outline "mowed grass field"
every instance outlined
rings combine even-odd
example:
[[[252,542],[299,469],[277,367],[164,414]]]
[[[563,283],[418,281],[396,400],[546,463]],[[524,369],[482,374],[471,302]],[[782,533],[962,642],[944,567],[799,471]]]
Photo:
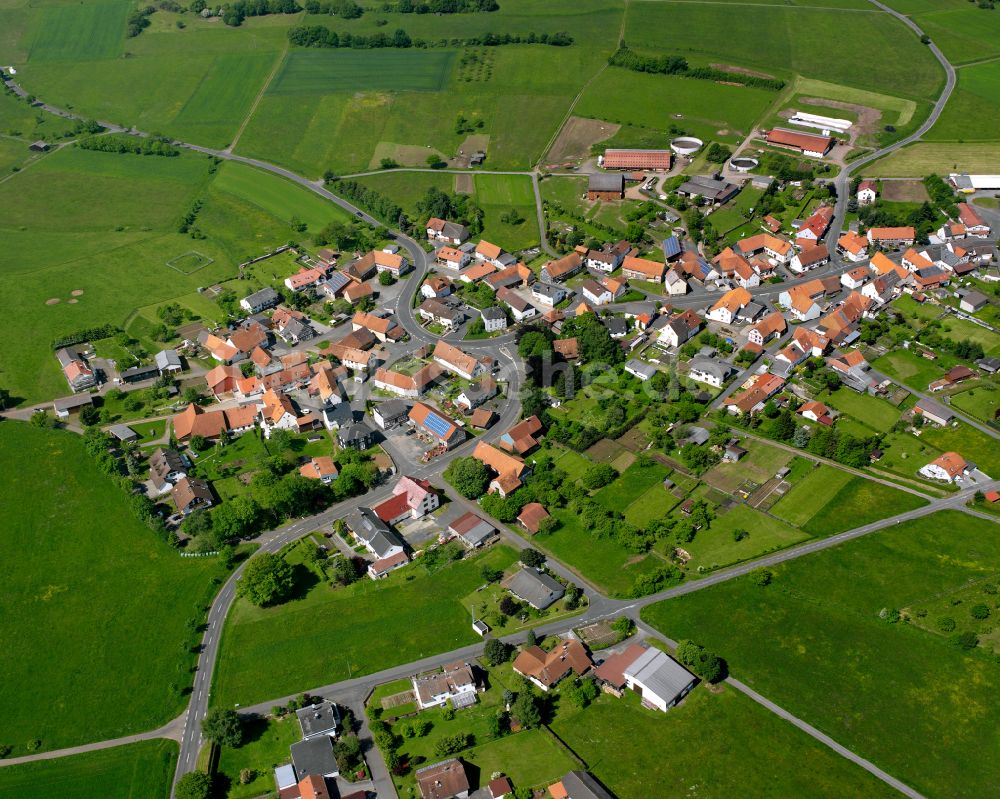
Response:
[[[378,582],[364,579],[347,588],[333,590],[325,582],[312,587],[303,598],[267,610],[254,607],[244,600],[238,600],[227,619],[212,692],[212,704],[223,707],[264,701],[350,677],[355,677],[472,643],[478,638],[469,625],[469,610],[456,601],[482,584],[480,569],[485,564],[504,569],[515,560],[514,550],[501,545],[474,559],[452,564],[429,575],[418,562]]]
[[[583,711],[573,707],[565,699],[560,702],[560,712],[552,725],[553,731],[587,762],[588,770],[603,783],[613,788],[618,799],[646,799],[652,795],[650,786],[656,786],[655,796],[718,798],[775,796],[821,799],[892,797],[894,791],[727,685],[712,693],[700,685],[678,706],[665,713],[642,707],[637,696],[628,691],[621,700],[604,694]]]
[[[699,531],[694,540],[683,547],[692,555],[687,567],[695,570],[701,567],[712,569],[755,558],[773,550],[782,549],[808,539],[810,534],[744,505],[740,505],[714,519],[709,529]],[[749,534],[740,541],[734,541],[734,534],[739,529]]]
[[[2,740],[14,748],[13,756],[25,755],[28,741],[38,740],[43,751],[154,729],[179,713],[187,700],[181,691],[189,685],[195,656],[181,645],[192,637],[185,629],[189,619],[201,620],[200,607],[208,603],[214,589],[210,581],[223,573],[214,559],[184,559],[133,518],[124,493],[94,468],[78,435],[60,431],[41,431],[22,422],[0,423],[0,494],[9,499],[0,505],[0,558],[8,566],[4,592],[0,593],[0,614],[5,620],[0,659],[0,701],[5,709]]]
[[[888,4],[895,8],[913,16],[914,21],[931,37],[952,64],[961,64],[976,61],[1000,54],[1000,17],[961,0],[937,0],[913,3],[908,0],[893,0]],[[909,7],[900,8],[904,3]]]
[[[663,31],[672,31],[669,49],[694,59],[746,66],[787,77],[791,72],[826,81],[916,99],[932,99],[943,85],[944,73],[931,54],[901,22],[873,8],[849,9],[747,5],[669,2],[637,2],[628,7],[624,38],[635,50],[655,52],[664,51]],[[894,57],[884,59],[878,70],[871,70],[864,55],[873,52],[891,52]],[[851,30],[836,48],[829,47],[831,31]]]
[[[0,799],[167,799],[170,795],[170,789],[178,747],[174,741],[162,740],[149,741],[63,758],[0,768]]]
[[[289,53],[268,91],[274,95],[321,93],[341,91],[347,86],[356,91],[387,90],[410,91],[441,91],[447,82],[456,51],[396,50],[320,50],[296,50]]]
[[[928,141],[999,141],[1000,135],[995,124],[1000,114],[1000,62],[996,61],[962,68],[957,71],[958,83],[944,110],[941,117],[925,137]]]
[[[480,174],[475,176],[476,201],[484,211],[484,228],[482,237],[499,245],[510,252],[537,245],[539,241],[539,235],[533,188],[529,177],[512,175],[486,175]],[[501,219],[513,209],[524,221],[515,225]]]
[[[882,609],[906,607],[977,580],[994,578],[1000,569],[1000,541],[993,523],[957,512],[941,512],[774,568],[774,582],[763,590],[744,578],[644,609],[642,618],[674,639],[691,637],[726,658],[733,675],[926,796],[979,797],[991,794],[1000,777],[1000,744],[995,734],[1000,720],[1000,706],[993,700],[1000,689],[1000,666],[978,650],[964,654],[943,636],[903,623],[889,624],[878,616]]]
[[[927,141],[908,145],[865,167],[865,175],[872,177],[907,177],[918,178],[934,173],[967,172],[973,174],[997,174],[1000,170],[1000,147],[994,142],[935,142]]]

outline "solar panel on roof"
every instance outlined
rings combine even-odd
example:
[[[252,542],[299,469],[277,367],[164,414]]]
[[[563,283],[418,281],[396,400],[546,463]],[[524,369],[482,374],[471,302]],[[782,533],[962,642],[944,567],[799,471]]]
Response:
[[[451,427],[451,423],[435,413],[429,413],[423,425],[437,436],[443,438],[447,436]]]
[[[671,257],[680,254],[681,250],[681,246],[679,241],[676,236],[671,236],[663,240],[663,248],[665,257]]]

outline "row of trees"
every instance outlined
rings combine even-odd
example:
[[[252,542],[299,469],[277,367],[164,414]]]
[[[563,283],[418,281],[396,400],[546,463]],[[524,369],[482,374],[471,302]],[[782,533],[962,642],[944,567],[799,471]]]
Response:
[[[159,137],[138,137],[125,134],[111,134],[102,136],[88,136],[77,140],[76,144],[81,149],[124,154],[152,155],[170,157],[177,157],[180,153],[180,149],[171,144],[168,139]]]
[[[325,181],[337,194],[350,200],[355,204],[365,209],[368,213],[386,223],[392,225],[398,224],[403,216],[403,209],[389,197],[377,191],[352,180],[340,180],[333,176],[326,176]]]
[[[786,82],[779,79],[726,71],[710,67],[691,67],[685,58],[676,55],[646,56],[638,54],[623,44],[609,59],[610,65],[640,72],[672,75],[707,80],[733,82],[753,87],[778,91],[784,88]]]
[[[312,15],[325,14],[339,17],[343,19],[353,19],[360,18],[363,14],[363,8],[352,0],[307,0],[304,5],[306,11]]]
[[[420,14],[444,14],[490,12],[497,11],[500,7],[496,0],[432,0],[428,2],[408,0],[397,0],[397,2],[381,4],[380,9],[383,13]]]
[[[275,14],[292,14],[297,13],[303,9],[293,0],[237,0],[235,2],[223,7],[222,18],[226,25],[235,27],[240,26],[246,17],[263,16]]]
[[[568,46],[574,42],[572,36],[564,32],[551,33],[503,34],[487,33],[476,36],[432,42],[421,39],[413,39],[402,29],[398,29],[392,34],[379,32],[368,35],[340,33],[321,25],[303,26],[290,28],[287,36],[293,45],[304,47],[368,49],[395,48],[415,48],[424,49],[435,46],[499,46],[517,44],[543,44],[555,46]]]

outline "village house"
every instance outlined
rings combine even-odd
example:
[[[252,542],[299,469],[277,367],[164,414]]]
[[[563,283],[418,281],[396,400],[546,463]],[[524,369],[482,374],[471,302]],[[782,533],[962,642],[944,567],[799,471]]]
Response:
[[[508,319],[506,313],[498,306],[490,306],[480,311],[480,315],[483,321],[484,329],[486,333],[498,332],[504,330],[508,327]]]
[[[523,479],[530,475],[531,471],[530,467],[519,458],[506,453],[486,442],[479,440],[471,456],[483,464],[496,475],[491,480],[489,486],[489,493],[497,493],[504,498],[521,486]]]
[[[870,367],[867,361],[859,350],[850,350],[827,358],[827,364],[841,379],[846,386],[858,392],[869,392],[874,390],[876,383],[867,373]]]
[[[944,453],[934,460],[919,469],[919,474],[930,479],[946,482],[954,482],[962,477],[967,476],[976,470],[975,464],[968,463],[959,453],[952,451]]]
[[[375,443],[375,432],[363,421],[353,422],[353,413],[351,421],[338,427],[337,434],[337,443],[343,449],[350,449],[361,451],[371,448]]]
[[[584,265],[583,259],[580,253],[574,251],[556,260],[550,261],[543,266],[540,273],[540,280],[548,282],[560,282],[565,280],[582,270]]]
[[[371,416],[381,430],[386,430],[394,428],[406,422],[409,409],[409,406],[401,400],[388,400],[377,403],[372,409]]]
[[[332,458],[328,456],[318,456],[312,458],[300,467],[299,472],[302,476],[311,479],[316,479],[327,485],[336,480],[339,475],[338,470]]]
[[[429,389],[443,374],[442,368],[437,364],[430,364],[419,369],[412,375],[407,375],[384,368],[379,368],[375,373],[373,380],[375,388],[404,397],[413,398],[419,397]]]
[[[421,319],[428,323],[436,323],[449,330],[457,329],[465,320],[466,316],[463,310],[455,304],[434,298],[423,300],[416,310]]]
[[[256,314],[275,306],[281,301],[281,296],[272,287],[266,287],[245,297],[239,302],[242,309],[251,314]]]
[[[821,244],[816,246],[806,247],[794,256],[789,266],[791,270],[797,273],[802,273],[816,268],[830,262],[830,254],[828,248]]]
[[[625,372],[634,376],[644,382],[649,380],[656,375],[657,371],[656,367],[635,359],[630,359],[624,365]]]
[[[163,494],[171,490],[174,485],[182,478],[186,476],[190,468],[190,463],[186,456],[175,450],[160,447],[155,450],[149,459],[150,482],[159,494]]]
[[[767,131],[765,138],[768,144],[783,148],[791,149],[809,157],[822,158],[833,148],[835,141],[832,137],[800,132],[784,128],[777,127]]]
[[[239,435],[253,428],[256,422],[257,410],[254,406],[241,407],[230,409],[206,410],[193,403],[183,411],[173,417],[171,422],[176,440],[185,441],[196,435],[213,440],[218,438],[224,433]]]
[[[799,321],[808,321],[818,318],[821,312],[819,303],[825,295],[825,291],[822,281],[814,279],[781,292],[779,296],[779,304],[788,309],[792,316]]]
[[[482,239],[477,245],[474,251],[474,256],[477,261],[488,263],[498,269],[502,268],[513,262],[513,257],[504,252],[502,248]]]
[[[678,296],[686,294],[689,289],[687,282],[676,269],[672,268],[665,274],[664,284],[669,296]]]
[[[524,647],[513,662],[513,670],[527,679],[543,691],[547,692],[571,673],[581,676],[586,675],[593,667],[593,663],[583,644],[574,638],[560,641],[551,651],[546,652],[537,646]],[[562,591],[562,585],[546,575],[540,575],[532,570],[522,569],[513,576],[526,575],[526,581],[541,577],[548,578],[544,584],[531,583],[530,588],[526,585],[525,592],[547,607],[559,598],[549,600],[550,594],[556,590],[547,583],[552,583]],[[517,596],[535,606],[528,598]]]
[[[976,313],[985,307],[989,304],[989,300],[987,296],[978,291],[972,290],[960,290],[958,293],[960,298],[959,303],[959,309],[967,313]]]
[[[967,236],[985,238],[991,235],[991,228],[983,219],[979,212],[972,206],[964,202],[958,204],[959,219],[964,227]]]
[[[214,503],[214,499],[210,485],[206,480],[184,476],[178,479],[171,489],[172,499],[178,512],[186,516],[198,509],[211,507]]]
[[[324,265],[310,268],[303,267],[296,273],[288,277],[283,281],[286,288],[293,292],[298,292],[308,288],[314,288],[318,286],[327,279],[330,270],[328,266]]]
[[[703,199],[713,206],[721,205],[738,194],[740,190],[740,186],[718,178],[694,175],[690,177],[676,189],[676,193],[694,200]]]
[[[624,240],[620,240],[612,244],[608,243],[600,250],[591,249],[587,253],[585,261],[587,268],[601,272],[609,273],[620,267],[624,259],[632,249],[630,243]]]
[[[73,392],[83,391],[97,385],[97,376],[86,361],[75,348],[65,347],[56,351],[55,354],[69,386]]]
[[[461,392],[455,400],[455,405],[469,412],[478,407],[498,393],[498,385],[491,377],[483,377],[472,383]]]
[[[561,286],[542,282],[536,282],[532,287],[532,298],[541,305],[548,307],[553,307],[561,302],[569,296],[570,292]]]
[[[638,280],[661,283],[666,270],[665,264],[647,259],[631,256],[627,256],[622,263],[622,276],[628,280]]]
[[[660,329],[658,339],[661,345],[671,349],[677,348],[695,336],[704,324],[701,318],[690,309],[668,319]]]
[[[913,414],[922,418],[938,426],[945,426],[950,425],[954,418],[954,414],[939,404],[930,400],[924,399],[920,399],[914,407]]]
[[[470,784],[462,762],[454,757],[436,764],[418,769],[415,776],[421,799],[468,799],[470,792]]]
[[[409,419],[416,429],[429,436],[445,449],[450,449],[465,440],[465,431],[448,417],[435,409],[421,402],[415,402],[409,413]]]
[[[355,282],[350,276],[341,271],[334,271],[327,279],[319,284],[317,288],[318,294],[330,300],[334,300],[340,297],[348,286]]]
[[[842,285],[847,289],[856,290],[864,286],[870,276],[870,271],[864,266],[857,266],[841,274],[840,280]]]
[[[466,380],[472,380],[483,373],[484,367],[477,359],[458,348],[444,341],[440,341],[435,345],[433,355],[434,361],[448,371]]]
[[[872,301],[868,298],[856,291],[852,291],[839,306],[822,318],[815,328],[816,332],[826,337],[834,344],[848,343],[854,338],[853,334],[858,323],[871,306]]]
[[[841,235],[837,243],[837,251],[849,260],[853,262],[858,262],[867,259],[867,252],[868,242],[867,238],[852,231],[848,231]]]
[[[612,302],[614,298],[610,290],[593,279],[588,279],[583,282],[580,287],[585,300],[594,305],[604,305]]]
[[[741,255],[747,258],[763,253],[766,257],[778,263],[785,264],[791,260],[794,253],[791,243],[784,239],[770,234],[760,233],[741,240],[736,243],[735,248]]]
[[[508,307],[516,322],[521,322],[536,316],[538,313],[538,309],[518,294],[509,289],[500,289],[496,295],[496,299]]]
[[[421,296],[426,299],[446,297],[454,292],[454,285],[450,279],[442,275],[432,275],[425,280],[420,289]]]
[[[876,180],[865,179],[860,182],[856,195],[857,202],[861,206],[869,205],[875,202],[878,196],[878,189]]]
[[[518,522],[524,530],[533,535],[538,533],[543,522],[551,516],[540,503],[534,502],[526,504],[517,518]]]
[[[458,271],[462,269],[471,262],[471,256],[466,252],[449,246],[445,246],[437,250],[435,254],[435,262],[444,267]]]
[[[394,526],[407,519],[420,519],[439,507],[440,497],[427,480],[403,475],[393,488],[393,496],[371,508],[375,515],[385,523]]]
[[[488,275],[482,281],[495,291],[503,288],[526,287],[535,281],[534,273],[522,263],[517,263]]]
[[[737,287],[727,292],[716,302],[706,314],[706,318],[725,324],[731,324],[740,310],[752,301],[752,296],[745,288]]]
[[[801,249],[815,244],[824,237],[834,216],[834,207],[824,205],[820,207],[808,218],[802,224],[796,232],[796,243]]]
[[[404,333],[401,327],[390,317],[383,317],[370,313],[357,311],[352,318],[352,331],[367,329],[381,342],[394,341],[403,337]]]
[[[259,409],[259,422],[265,437],[269,439],[274,430],[287,430],[293,432],[301,432],[315,428],[320,422],[313,413],[299,414],[291,400],[286,394],[268,390],[263,395]]]
[[[442,706],[449,703],[452,708],[459,709],[475,704],[477,697],[477,683],[471,666],[463,661],[444,665],[440,670],[412,677],[413,693],[420,709]]]
[[[515,452],[519,455],[524,455],[538,445],[537,435],[542,432],[542,424],[538,417],[533,415],[524,419],[512,427],[498,439],[498,445],[509,452]]]
[[[756,413],[760,411],[768,399],[780,391],[785,383],[785,379],[769,373],[753,375],[742,385],[740,391],[725,400],[724,405],[729,413],[737,415],[743,413]]]
[[[465,226],[457,223],[444,220],[432,216],[426,223],[426,234],[428,240],[442,242],[457,247],[469,238],[469,232]]]
[[[787,329],[787,325],[786,321],[781,313],[777,311],[773,311],[758,322],[747,331],[747,337],[749,341],[761,347],[773,338],[777,338],[784,334]]]
[[[832,426],[834,420],[830,410],[824,403],[814,400],[805,402],[798,408],[797,413],[806,419],[828,426]]]
[[[615,799],[612,794],[608,791],[589,774],[578,770],[567,773],[560,781],[548,786],[548,791],[553,799]]]
[[[903,226],[901,227],[873,227],[868,230],[867,237],[870,245],[877,247],[889,249],[895,249],[905,246],[913,246],[916,236],[915,229],[911,226]]]
[[[371,579],[380,579],[392,571],[405,565],[409,560],[403,539],[386,523],[377,516],[371,508],[359,507],[358,510],[348,515],[345,520],[348,528],[353,536],[376,560],[368,566],[368,574]]]
[[[688,363],[688,377],[696,381],[719,388],[735,373],[735,369],[727,362],[711,358],[692,358]]]

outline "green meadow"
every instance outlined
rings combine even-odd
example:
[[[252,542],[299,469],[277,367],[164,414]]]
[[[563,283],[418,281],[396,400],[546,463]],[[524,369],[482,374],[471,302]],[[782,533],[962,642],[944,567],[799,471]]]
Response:
[[[1000,709],[993,699],[1000,688],[1000,666],[980,650],[964,652],[950,643],[946,635],[902,621],[890,622],[892,609],[911,607],[979,580],[993,580],[1000,571],[1000,541],[992,523],[949,510],[771,568],[774,581],[764,589],[743,578],[646,608],[642,618],[673,639],[692,638],[727,659],[731,674],[926,796],[979,797],[990,794],[1000,778],[997,731]]]
[[[12,757],[28,754],[28,743],[35,740],[43,751],[155,729],[182,712],[195,658],[189,620],[199,621],[215,590],[212,580],[223,572],[213,559],[183,559],[132,516],[125,494],[93,466],[78,434],[41,430],[20,422],[0,423],[0,494],[8,498],[46,497],[46,502],[9,501],[0,505],[0,559],[18,566],[10,571],[0,601],[0,614],[5,620],[5,644],[0,650],[0,701],[5,709],[2,742],[13,747]]]
[[[1000,135],[997,130],[996,120],[1000,117],[1000,62],[994,61],[987,63],[965,67],[958,70],[958,83],[941,117],[925,138],[931,141],[999,141]]]
[[[178,746],[174,741],[161,740],[147,741],[79,755],[0,768],[0,799],[146,799],[165,799],[169,796]]]
[[[62,62],[85,61],[115,57],[120,54],[125,35],[125,19],[130,5],[122,0],[112,0],[108,2],[91,2],[74,5],[55,5],[42,8],[35,22],[30,53],[31,62]]]
[[[445,86],[455,55],[453,51],[391,50],[297,50],[289,53],[275,79],[267,90],[273,95],[342,92],[347,86],[356,91],[391,90],[406,91],[441,91]]]

